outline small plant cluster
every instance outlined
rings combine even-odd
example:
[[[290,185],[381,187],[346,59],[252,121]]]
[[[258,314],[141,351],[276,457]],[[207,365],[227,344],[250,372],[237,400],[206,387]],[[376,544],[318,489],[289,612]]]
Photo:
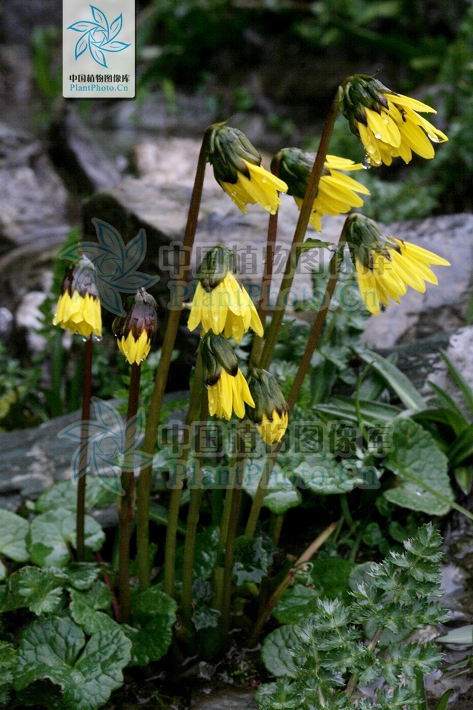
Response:
[[[441,597],[439,562],[441,558],[441,538],[430,523],[422,527],[414,538],[405,541],[403,554],[390,552],[382,564],[370,563],[357,566],[350,576],[351,590],[346,601],[321,597],[310,587],[297,584],[287,591],[274,610],[274,615],[283,625],[267,636],[261,654],[269,671],[279,679],[275,682],[261,686],[256,694],[260,710],[283,708],[350,710],[356,697],[356,707],[365,709],[426,708],[423,675],[431,672],[439,665],[442,655],[433,642],[421,643],[413,638],[413,632],[445,621],[445,609],[434,600]],[[367,632],[372,637],[365,643]],[[359,690],[360,685],[365,687],[365,693]]]
[[[58,685],[66,708],[88,710],[101,706],[121,683],[126,665],[146,665],[165,656],[174,637],[176,653],[214,655],[222,652],[235,625],[247,634],[250,646],[257,642],[271,613],[285,624],[280,608],[306,606],[311,616],[301,624],[274,632],[295,642],[298,673],[258,693],[264,707],[348,707],[357,685],[385,679],[388,687],[377,693],[379,707],[407,707],[440,657],[427,646],[411,645],[374,652],[385,631],[399,636],[441,619],[438,609],[421,597],[438,595],[439,538],[430,526],[379,566],[353,569],[361,538],[376,537],[370,513],[354,522],[346,497],[352,490],[379,490],[379,502],[433,515],[445,515],[456,504],[448,477],[448,462],[432,435],[395,405],[375,401],[390,387],[413,415],[428,408],[426,402],[391,362],[355,345],[364,320],[345,309],[346,284],[351,283],[356,305],[376,315],[412,288],[421,292],[438,280],[430,266],[449,265],[443,257],[385,233],[375,222],[358,213],[348,214],[336,246],[305,236],[309,223],[320,231],[324,215],[346,214],[362,205],[368,190],[348,174],[364,166],[327,152],[339,109],[366,150],[365,163],[376,167],[400,157],[407,165],[414,154],[434,158],[433,144],[448,138],[422,116],[433,108],[385,88],[375,77],[359,75],[345,79],[336,93],[316,155],[285,147],[274,158],[269,172],[245,135],[225,122],[210,126],[204,134],[182,247],[180,284],[187,284],[207,161],[213,165],[215,179],[242,212],[255,203],[269,213],[266,255],[259,302],[255,305],[239,278],[235,253],[221,244],[210,249],[199,266],[192,302],[184,302],[186,289],[177,289],[170,308],[152,390],[146,382],[146,416],[140,408],[142,366],[150,354],[158,323],[157,305],[148,290],[157,279],[137,270],[147,252],[144,230],[126,245],[113,227],[96,219],[97,241],[71,244],[62,255],[74,261],[63,280],[53,323],[83,339],[82,417],[59,434],[76,442],[72,465],[75,480],[57,484],[19,514],[0,510],[1,552],[9,562],[2,569],[1,608],[6,614],[22,608],[37,616],[15,646],[10,636],[2,646],[6,693],[12,685],[24,704],[39,687],[50,705]],[[344,586],[339,580],[340,598],[316,602],[311,584],[289,588],[295,573],[289,564],[272,574],[286,512],[302,505],[326,511],[325,497],[338,494],[343,517],[331,521],[293,566],[297,573],[326,542],[335,560],[319,559],[321,580],[334,566],[343,579],[359,577],[349,602],[343,603]],[[283,356],[292,349],[291,336],[283,320],[301,254],[329,248],[331,252],[314,321],[296,347],[300,350],[288,369]],[[113,329],[120,355],[130,369],[125,423],[111,404],[92,398],[94,339],[102,336],[102,306],[115,314]],[[176,430],[163,428],[163,399],[182,313],[188,307],[188,328],[200,332],[184,423]],[[276,303],[270,303],[281,192],[292,196],[300,210]],[[116,500],[119,525],[112,557],[106,564],[100,555],[106,535],[89,512]],[[161,569],[155,570],[156,548],[149,523],[167,526]],[[356,387],[352,399],[327,399],[337,379]],[[352,357],[368,366],[358,378],[346,368]],[[362,626],[372,624],[372,641],[365,646]],[[154,485],[168,508],[151,500]],[[348,561],[336,553],[351,545]],[[401,528],[389,534],[405,539]]]

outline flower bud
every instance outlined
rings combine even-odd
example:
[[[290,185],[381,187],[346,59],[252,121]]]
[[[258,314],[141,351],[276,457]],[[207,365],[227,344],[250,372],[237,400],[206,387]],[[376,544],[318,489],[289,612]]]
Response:
[[[151,344],[155,337],[157,329],[157,305],[155,299],[143,289],[139,289],[135,295],[128,298],[125,307],[128,315],[115,318],[112,328],[117,340],[118,347],[130,364],[139,364],[146,359],[150,351]]]
[[[245,417],[245,403],[250,407],[254,407],[254,402],[245,379],[239,368],[236,356],[227,339],[220,335],[215,335],[209,332],[204,337],[200,345],[202,359],[204,382],[208,390],[209,406],[209,414],[229,420],[234,412],[240,418]]]
[[[209,292],[218,286],[224,280],[228,273],[233,274],[237,273],[236,255],[232,250],[223,245],[217,245],[206,254],[199,267],[197,273],[197,277],[205,291]]]

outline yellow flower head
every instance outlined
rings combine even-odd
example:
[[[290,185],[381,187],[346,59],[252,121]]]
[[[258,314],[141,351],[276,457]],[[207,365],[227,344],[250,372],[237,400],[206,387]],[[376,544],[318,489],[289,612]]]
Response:
[[[274,377],[267,371],[259,368],[254,368],[248,380],[250,391],[255,403],[254,408],[247,408],[247,417],[255,423],[263,440],[269,445],[282,440],[288,425],[288,407],[278,383]]]
[[[204,338],[201,344],[204,381],[207,388],[209,401],[209,413],[220,418],[231,419],[233,411],[239,419],[245,417],[245,403],[251,407],[255,406],[247,383],[239,368],[237,359],[228,341],[222,336],[208,333]]]
[[[74,334],[78,333],[86,339],[93,334],[97,337],[102,337],[102,326],[101,309],[95,277],[95,267],[85,255],[75,266],[68,268],[62,286],[61,291],[53,321],[53,325],[58,325]]]
[[[216,334],[224,333],[226,338],[233,337],[237,343],[251,327],[259,336],[263,336],[263,328],[255,307],[245,288],[241,286],[233,274],[236,273],[236,260],[233,251],[220,245],[208,252],[199,268],[197,275],[198,283],[194,296],[187,327],[192,331],[201,323],[205,332],[211,331]]]
[[[322,230],[320,218],[324,215],[336,215],[348,213],[352,207],[361,207],[364,203],[358,193],[369,195],[369,190],[363,185],[341,171],[350,171],[362,169],[362,165],[353,161],[335,156],[327,156],[316,197],[313,204],[310,221],[311,225],[318,231]],[[293,196],[300,210],[304,198],[316,155],[312,153],[307,153],[295,148],[285,148],[272,161],[279,160],[281,176],[288,185],[288,194]]]
[[[438,284],[437,278],[430,268],[430,265],[451,265],[445,259],[419,246],[383,234],[375,222],[360,215],[355,215],[346,231],[347,239],[356,269],[361,296],[368,310],[373,314],[379,314],[381,303],[387,306],[390,298],[399,304],[399,297],[405,294],[408,285],[420,292],[426,292],[426,282]]]
[[[208,159],[213,166],[215,178],[220,185],[242,211],[246,213],[246,205],[258,203],[268,212],[275,214],[281,202],[277,192],[287,192],[287,185],[261,166],[261,156],[242,132],[222,124],[215,124],[211,133],[209,142]]]
[[[423,117],[419,113],[437,113],[433,108],[415,99],[392,92],[371,76],[357,75],[345,81],[339,91],[342,112],[349,121],[352,132],[360,138],[366,150],[368,166],[390,165],[393,157],[401,157],[405,163],[409,163],[413,152],[427,159],[433,158],[435,153],[431,142],[440,143],[448,140],[447,136]]]
[[[126,305],[127,315],[123,317],[119,316],[114,320],[112,328],[117,340],[118,347],[130,364],[139,364],[146,359],[150,351],[151,345],[157,330],[157,305],[155,299],[143,289],[139,289],[136,294],[128,299]]]

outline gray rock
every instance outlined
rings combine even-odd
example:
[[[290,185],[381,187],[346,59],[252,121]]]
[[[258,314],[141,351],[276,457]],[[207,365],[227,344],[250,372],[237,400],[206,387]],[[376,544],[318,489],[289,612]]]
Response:
[[[115,166],[104,154],[97,143],[91,139],[84,124],[74,109],[68,104],[63,104],[61,110],[48,131],[49,151],[51,158],[64,175],[65,179],[70,182],[73,188],[81,193],[90,193],[98,189],[115,185],[120,181],[120,172]]]
[[[3,253],[15,247],[22,248],[26,246],[28,252],[39,251],[52,245],[60,245],[65,239],[69,230],[66,220],[67,192],[42,148],[41,143],[28,133],[15,130],[0,122],[0,249]],[[0,259],[0,271],[2,266]]]
[[[386,230],[393,236],[419,245],[440,255],[450,261],[451,267],[433,267],[439,281],[439,286],[427,284],[427,291],[423,294],[409,288],[399,305],[393,303],[381,314],[370,318],[363,339],[379,347],[388,347],[434,336],[441,333],[452,333],[463,326],[466,321],[466,313],[472,294],[473,272],[473,214],[460,214],[409,221],[390,225]]]

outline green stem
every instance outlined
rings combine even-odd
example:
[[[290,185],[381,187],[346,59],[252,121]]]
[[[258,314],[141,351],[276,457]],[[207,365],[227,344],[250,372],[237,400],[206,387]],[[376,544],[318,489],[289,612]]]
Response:
[[[231,602],[232,582],[232,577],[234,561],[234,554],[242,492],[241,487],[236,487],[233,493],[232,500],[231,512],[226,543],[223,583],[222,612],[220,626],[220,633],[222,646],[226,643],[230,629]]]
[[[148,414],[143,451],[150,455],[154,454],[157,431],[159,423],[163,398],[176,337],[178,331],[184,296],[183,289],[178,289],[177,302],[169,313],[161,355],[156,374],[155,382]],[[149,541],[149,511],[152,468],[151,465],[143,469],[140,475],[138,487],[137,526],[137,551],[139,583],[142,590],[148,588],[150,583]],[[180,276],[183,283],[187,282],[190,265],[190,253],[192,249],[196,230],[204,180],[210,129],[206,129],[200,152],[182,247],[184,262]]]
[[[275,545],[278,545],[284,521],[284,514],[279,515],[272,515],[271,521],[270,532],[272,538]]]
[[[276,305],[268,331],[260,362],[261,367],[268,369],[272,359],[273,352],[279,336],[279,331],[285,312],[286,300],[292,286],[300,254],[300,247],[304,239],[310,219],[314,201],[317,195],[319,183],[321,178],[338,109],[338,102],[336,97],[333,101],[326,119],[317,154],[301,208],[284,274],[280,288]]]
[[[200,508],[203,494],[203,490],[198,480],[194,484],[199,486],[191,490],[184,550],[182,580],[182,594],[181,599],[183,624],[188,631],[192,631],[192,587],[193,571],[195,555],[195,547],[197,530],[200,514]],[[209,414],[208,409],[208,397],[204,396],[202,400],[200,416],[200,422],[201,426],[207,422]],[[196,457],[196,474],[200,470],[203,459],[204,449],[201,449]]]
[[[184,478],[183,472],[187,462],[194,433],[189,430],[197,419],[200,409],[204,392],[201,354],[199,349],[197,357],[195,372],[191,390],[190,400],[185,422],[184,435],[189,431],[189,440],[184,442],[178,457],[176,471],[177,477],[173,484],[170,500],[165,548],[164,575],[164,591],[172,597],[174,591],[176,546],[180,507]]]
[[[219,543],[217,551],[217,560],[220,560],[226,545],[230,523],[234,495],[236,483],[237,463],[237,455],[232,458],[229,468],[229,479],[224,501],[220,527]],[[214,608],[221,611],[223,607],[224,587],[224,569],[217,564],[214,573],[214,583],[215,595],[213,603]]]
[[[92,354],[93,350],[92,335],[85,342],[83,359],[84,363],[83,370],[82,409],[81,417],[82,425],[80,458],[79,465],[79,469],[85,471],[79,478],[78,482],[77,493],[76,532],[77,561],[83,562],[85,554],[85,505],[86,483],[86,470],[88,458],[88,423],[90,420],[90,403],[92,387]]]
[[[314,322],[311,333],[301,360],[289,394],[287,400],[290,416],[298,398],[314,352],[319,340],[331,302],[338,278],[343,256],[343,250],[345,243],[345,231],[351,217],[346,218],[340,237],[339,242],[329,264],[329,276],[323,302]],[[272,447],[261,476],[252,504],[245,534],[250,536],[254,535],[269,480],[282,443],[282,442]]]
[[[348,698],[351,698],[355,689],[359,679],[357,675],[355,674],[351,676],[351,677],[347,685],[345,692]],[[376,630],[367,648],[370,652],[374,650],[381,636],[383,631],[383,627],[379,626]]]
[[[125,461],[125,467],[122,471],[121,478],[121,483],[124,493],[119,506],[119,564],[118,579],[120,606],[120,619],[122,623],[130,623],[131,608],[130,589],[130,542],[134,509],[135,485],[134,471],[130,470],[130,464],[134,459],[133,455],[136,436],[136,427],[127,427],[125,447],[129,457],[129,462]],[[127,423],[136,416],[138,410],[141,372],[141,364],[132,363],[131,370],[127,417]]]
[[[268,225],[265,266],[261,286],[261,297],[258,306],[258,314],[264,330],[270,298],[270,291],[273,273],[275,245],[276,241],[278,224],[278,209],[275,214],[270,214]],[[253,340],[249,363],[249,369],[260,360],[263,343],[263,338],[255,334]],[[275,176],[279,178],[280,168],[280,157],[276,156],[273,162],[272,171]]]

